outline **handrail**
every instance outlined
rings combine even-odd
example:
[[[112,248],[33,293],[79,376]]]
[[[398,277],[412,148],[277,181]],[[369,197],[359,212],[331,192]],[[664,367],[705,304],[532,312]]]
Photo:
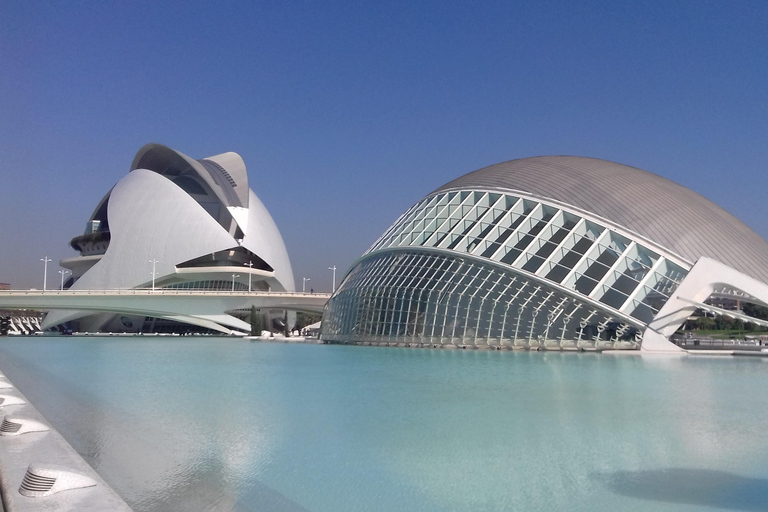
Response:
[[[154,290],[150,289],[124,289],[100,290],[0,290],[0,296],[17,295],[133,295],[212,295],[235,296],[264,296],[287,297],[330,297],[330,293],[289,292],[243,291],[200,290],[166,289],[158,288]]]

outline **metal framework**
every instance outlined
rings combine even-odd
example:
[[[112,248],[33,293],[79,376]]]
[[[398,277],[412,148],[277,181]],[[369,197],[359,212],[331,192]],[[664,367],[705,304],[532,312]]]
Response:
[[[535,348],[638,348],[642,332],[690,270],[691,265],[608,221],[527,195],[477,190],[454,190],[429,195],[407,211],[379,238],[348,274],[326,307],[322,338],[338,342],[478,345]]]

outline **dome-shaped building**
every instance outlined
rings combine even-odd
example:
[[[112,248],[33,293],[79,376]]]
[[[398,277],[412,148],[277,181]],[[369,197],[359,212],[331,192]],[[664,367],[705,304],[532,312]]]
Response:
[[[512,347],[539,349],[677,349],[667,339],[695,309],[708,306],[704,301],[716,295],[765,304],[768,298],[768,244],[738,219],[697,193],[657,175],[636,168],[592,158],[559,156],[516,159],[471,172],[435,190],[405,212],[354,265],[326,306],[321,337],[329,342]],[[761,322],[731,311],[728,315]]]
[[[60,264],[73,272],[64,287],[75,290],[115,290],[142,288],[239,291],[254,290],[294,291],[294,280],[290,262],[283,240],[270,214],[249,186],[245,164],[239,155],[231,152],[196,160],[160,144],[148,144],[139,150],[128,173],[100,201],[87,223],[85,233],[72,239],[71,245],[80,255],[64,260]],[[80,331],[138,331],[179,330],[175,318],[148,318],[108,313],[95,314],[81,311],[51,311],[45,318],[43,329],[73,321]],[[185,318],[183,322],[223,331],[234,329],[242,331],[249,327],[244,321],[222,311],[201,318]],[[273,320],[282,321],[284,312],[280,311]]]

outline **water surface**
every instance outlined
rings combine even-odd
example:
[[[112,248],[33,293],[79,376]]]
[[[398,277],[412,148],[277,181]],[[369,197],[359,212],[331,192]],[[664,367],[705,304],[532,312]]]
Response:
[[[768,401],[762,388],[768,374],[768,362],[760,358],[646,357],[567,353],[459,351],[259,343],[223,338],[12,338],[0,340],[0,368],[116,491],[137,511],[232,510],[301,511],[350,511],[617,510],[628,511],[764,510],[768,487]]]

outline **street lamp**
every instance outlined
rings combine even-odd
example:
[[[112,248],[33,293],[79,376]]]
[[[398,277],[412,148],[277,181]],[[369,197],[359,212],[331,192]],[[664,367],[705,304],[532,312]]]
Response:
[[[61,276],[61,288],[59,289],[63,290],[64,283],[64,279],[66,275],[71,274],[71,272],[67,270],[59,270],[58,272]]]
[[[46,255],[44,258],[39,260],[44,262],[44,278],[43,291],[46,291],[47,287],[47,264],[53,260],[49,259]]]
[[[251,273],[253,265],[252,261],[248,261],[250,262],[244,264],[244,266],[249,266],[248,283],[248,288],[249,294],[251,291]]]
[[[336,284],[336,272],[337,268],[334,264],[334,266],[328,268],[328,269],[333,271],[332,292],[336,293],[335,292]]]
[[[306,293],[306,282],[311,280],[308,278],[304,277],[303,280],[302,293]]]
[[[149,263],[152,263],[152,291],[155,291],[155,279],[157,274],[156,271],[156,264],[160,262],[154,258],[153,260],[149,260]]]
[[[240,277],[240,275],[236,274],[232,274],[232,292],[236,291],[235,290],[235,279],[238,277]]]

